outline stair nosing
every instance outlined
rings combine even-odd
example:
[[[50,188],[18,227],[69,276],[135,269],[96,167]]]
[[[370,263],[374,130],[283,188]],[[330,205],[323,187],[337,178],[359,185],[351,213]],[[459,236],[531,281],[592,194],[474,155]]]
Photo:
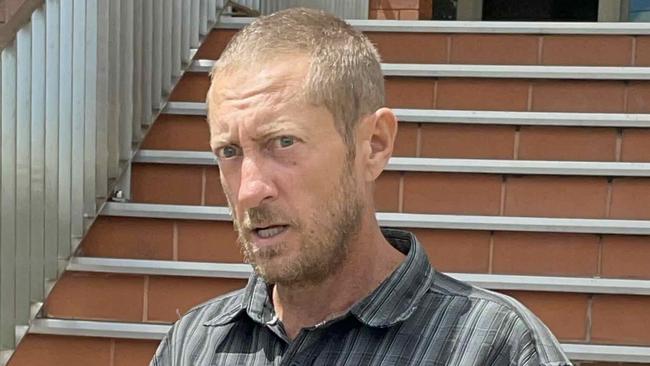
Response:
[[[650,220],[602,219],[570,218],[529,217],[519,216],[499,216],[447,214],[427,214],[411,213],[377,212],[377,218],[381,226],[405,228],[480,230],[573,233],[609,234],[638,235],[650,235]],[[230,211],[229,207],[217,206],[179,205],[139,203],[107,202],[100,214],[104,216],[112,216],[175,219],[209,220],[216,221],[231,221]]]
[[[405,122],[435,124],[471,124],[551,126],[598,127],[633,127],[650,128],[650,114],[642,113],[599,113],[577,112],[536,112],[514,111],[463,110],[420,109],[408,108],[391,108],[400,122]],[[206,106],[204,102],[188,102],[172,101],[167,103],[163,113],[174,115],[191,115],[206,116]]]
[[[534,160],[488,159],[440,158],[405,157],[391,157],[384,171],[436,172],[459,173],[502,174],[559,175],[580,176],[635,177],[650,177],[650,163],[636,162],[568,161]],[[218,166],[214,154],[208,151],[142,149],[137,152],[132,162],[135,163]]]

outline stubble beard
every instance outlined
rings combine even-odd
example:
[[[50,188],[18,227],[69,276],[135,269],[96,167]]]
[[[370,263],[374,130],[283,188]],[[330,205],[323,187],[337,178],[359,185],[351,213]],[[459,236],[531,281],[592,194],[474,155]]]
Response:
[[[287,219],[291,217],[269,206],[261,206],[251,209],[244,213],[242,220],[235,218],[234,222],[238,235],[238,240],[246,262],[251,264],[256,274],[268,284],[278,284],[288,287],[302,287],[321,283],[341,268],[348,256],[349,246],[358,233],[364,207],[359,193],[356,188],[356,182],[349,162],[343,167],[338,184],[328,197],[324,199],[324,206],[313,208],[312,215],[307,219]],[[251,239],[250,230],[245,230],[256,223],[273,222],[290,222],[289,228],[299,235],[299,247],[294,258],[278,258],[286,253],[289,244],[283,241],[272,247],[264,248],[255,248]]]

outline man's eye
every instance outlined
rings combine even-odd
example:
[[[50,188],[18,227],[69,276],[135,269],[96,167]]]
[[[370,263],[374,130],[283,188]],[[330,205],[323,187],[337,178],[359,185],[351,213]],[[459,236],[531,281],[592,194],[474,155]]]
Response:
[[[229,145],[221,148],[218,152],[218,158],[228,159],[237,156],[239,153],[239,148],[235,146],[231,145]]]
[[[277,140],[277,145],[278,143],[279,147],[284,148],[288,147],[294,144],[295,142],[295,138],[292,136],[280,136]]]

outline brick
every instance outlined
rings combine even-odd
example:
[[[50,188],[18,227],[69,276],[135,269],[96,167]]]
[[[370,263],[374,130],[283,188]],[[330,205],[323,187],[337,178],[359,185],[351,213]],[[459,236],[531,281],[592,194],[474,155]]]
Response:
[[[214,262],[243,263],[243,258],[237,240],[237,234],[231,221],[201,221],[179,220],[178,225],[178,259],[182,261]]]
[[[418,20],[419,18],[419,10],[399,10],[399,19],[402,20]]]
[[[650,82],[644,81],[629,81],[628,92],[627,107],[626,109],[627,113],[650,113]]]
[[[420,0],[419,17],[420,20],[432,20],[433,18],[433,0]]]
[[[169,323],[175,321],[186,312],[192,308],[208,300],[246,286],[246,280],[242,279],[216,278],[182,277],[151,276],[149,281],[148,304],[148,321]]]
[[[650,298],[645,296],[619,295],[594,295],[592,309],[592,331],[591,338],[594,343],[602,343],[636,345],[650,345],[650,312],[647,311],[650,307]]]
[[[514,297],[525,305],[546,324],[559,340],[564,341],[584,341],[586,338],[586,325],[588,302],[589,295],[585,294],[567,293],[536,292],[516,291],[506,291],[505,293]]]
[[[451,37],[451,50],[450,63],[455,64],[511,64],[518,65],[537,64],[539,36],[530,35],[505,35],[501,34],[497,35],[483,34],[456,34]]]
[[[473,214],[478,215],[498,215],[500,205],[501,183],[502,178],[498,175],[470,174],[420,173],[409,173],[404,174],[404,212],[415,213]]]
[[[534,126],[522,126],[520,130],[519,151],[518,158],[525,160],[563,160],[586,161],[616,161],[616,147],[617,133],[616,129],[608,128],[564,127]]]
[[[635,65],[636,66],[650,66],[650,36],[637,36],[636,39]]]
[[[433,107],[434,87],[435,82],[433,79],[423,78],[393,77],[386,77],[385,84],[385,96],[387,105],[396,108],[420,108],[429,109]]]
[[[576,112],[609,113],[623,112],[624,108],[624,94],[625,84],[621,81],[597,81],[575,80],[539,80],[533,83],[532,110],[543,112]]]
[[[598,274],[598,262],[599,236],[584,234],[507,232],[495,232],[493,238],[494,243],[493,256],[493,272],[507,274],[538,275],[577,276],[591,277]]]
[[[384,171],[375,182],[375,190],[374,194],[375,202],[375,207],[377,211],[386,212],[399,212],[399,192],[400,172]]]
[[[211,206],[227,206],[228,204],[226,197],[221,184],[220,177],[220,173],[218,167],[206,167],[205,170],[206,179],[205,196],[205,204]]]
[[[194,205],[200,205],[202,200],[202,188],[203,166],[164,164],[145,164],[137,163],[132,165],[131,180],[132,184],[131,188],[133,201],[141,203],[179,204]]]
[[[156,340],[118,339],[116,339],[114,349],[114,362],[113,366],[138,366],[147,365],[153,356],[160,342]]]
[[[446,158],[504,159],[513,159],[515,132],[515,126],[476,125],[432,124],[422,124],[421,129],[421,157]]]
[[[370,10],[369,15],[369,19],[386,20],[399,20],[399,10],[393,10],[386,9],[382,10]]]
[[[78,319],[89,319],[127,321],[142,321],[143,308],[144,277],[135,275],[103,274],[76,272],[65,272],[59,280],[47,299],[45,310],[48,317]]]
[[[370,4],[370,9],[412,9],[419,10],[421,0],[371,0],[369,6]]]
[[[612,199],[610,215],[611,218],[630,219],[650,219],[650,179],[646,178],[618,178],[613,180],[612,185]]]
[[[602,240],[602,277],[609,277],[650,279],[650,266],[647,265],[650,263],[650,236],[605,235]]]
[[[51,335],[31,334],[27,334],[20,342],[8,365],[9,366],[48,366],[55,365],[78,366],[94,365],[99,366],[112,366],[111,361],[111,338],[106,338],[84,337]]]
[[[632,61],[633,37],[629,36],[607,36],[603,35],[593,36],[571,35],[547,35],[543,37],[542,64],[549,65],[564,65],[601,66],[629,66]]]
[[[146,218],[135,218],[121,217],[99,216],[92,226],[83,241],[81,247],[81,254],[85,256],[140,259],[172,260],[173,222],[169,220]]]
[[[432,63],[436,64],[447,63],[447,35],[428,33],[410,33],[388,32],[369,32],[365,34],[376,46],[381,56],[382,62],[391,63]],[[410,47],[403,47],[406,43]]]
[[[177,150],[202,151],[210,151],[209,140],[209,128],[204,116],[197,116],[161,114],[157,119],[147,134],[141,146],[142,149]]]
[[[205,102],[208,89],[210,85],[209,73],[197,72],[185,72],[180,80],[174,88],[169,97],[169,101],[201,102]]]
[[[227,45],[230,40],[237,32],[237,30],[225,29],[213,29],[208,35],[198,50],[195,56],[195,59],[209,59],[214,60],[218,59],[220,55]]]
[[[578,218],[604,218],[606,210],[607,182],[606,178],[576,177],[534,176],[512,176],[507,178],[505,210],[505,215],[512,216],[532,216]]]
[[[442,230],[410,229],[416,236],[424,248],[432,264],[438,271],[449,272],[474,273],[487,273],[489,266],[489,256],[490,232],[486,231]]]
[[[435,105],[437,109],[484,110],[526,111],[528,102],[528,81],[524,80],[498,79],[483,79],[447,78],[438,81],[437,98]]]
[[[417,123],[409,123],[401,122],[398,126],[398,130],[394,145],[394,148],[392,156],[409,157],[415,157],[417,152],[417,138],[419,127]]]
[[[621,158],[622,161],[635,162],[646,162],[650,161],[650,130],[638,128],[627,128],[623,130]]]

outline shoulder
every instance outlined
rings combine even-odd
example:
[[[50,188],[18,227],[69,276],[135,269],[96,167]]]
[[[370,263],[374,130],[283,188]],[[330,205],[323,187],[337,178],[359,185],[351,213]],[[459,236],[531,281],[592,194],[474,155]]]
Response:
[[[469,334],[473,334],[477,325],[489,328],[498,335],[493,341],[510,353],[510,357],[531,357],[535,359],[535,363],[522,362],[513,364],[530,365],[534,364],[545,365],[571,365],[561,349],[559,342],[542,321],[520,302],[509,296],[477,287],[455,279],[445,274],[436,272],[434,280],[430,286],[428,294],[439,302],[449,303],[452,311],[458,313],[458,326],[467,330]]]
[[[191,309],[176,321],[159,345],[154,357],[151,362],[151,365],[172,365],[179,364],[179,357],[183,357],[188,356],[184,350],[189,349],[200,349],[202,344],[208,341],[208,333],[210,329],[215,329],[209,325],[225,324],[236,316],[242,309],[242,305],[245,289],[241,289],[220,296],[205,302]]]

